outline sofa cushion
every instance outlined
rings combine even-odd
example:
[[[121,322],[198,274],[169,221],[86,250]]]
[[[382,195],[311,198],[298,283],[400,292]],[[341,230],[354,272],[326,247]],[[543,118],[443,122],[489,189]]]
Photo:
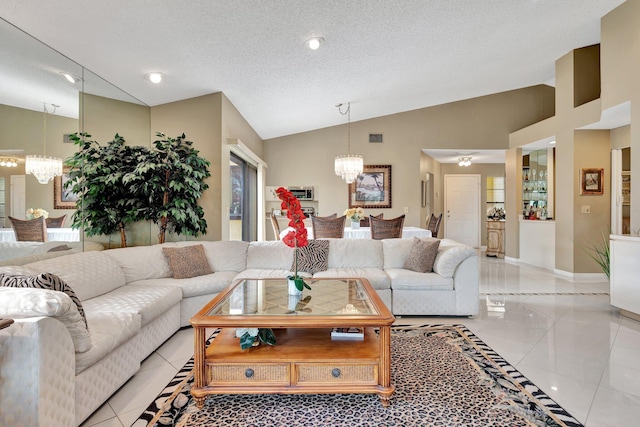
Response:
[[[62,292],[50,290],[33,288],[11,288],[1,287],[0,292],[0,317],[11,318],[18,318],[47,316],[57,318],[67,329],[71,337],[76,353],[87,352],[92,346],[92,340],[84,321],[76,306],[68,295]]]
[[[43,273],[32,275],[13,275],[0,273],[0,286],[19,288],[26,288],[45,289],[62,292],[68,295],[76,306],[78,311],[81,316],[86,328],[87,324],[86,318],[82,304],[71,287],[57,276],[50,273]]]
[[[477,255],[476,250],[469,246],[460,244],[448,245],[442,245],[442,242],[432,270],[444,277],[449,278],[453,276],[458,265],[467,258]]]
[[[328,239],[330,243],[328,265],[328,269],[337,268],[383,268],[383,244],[381,240],[363,239]]]
[[[453,278],[446,278],[436,273],[422,273],[404,269],[389,269],[385,272],[389,275],[391,282],[391,288],[393,291],[402,290],[453,290],[454,286]]]
[[[171,269],[162,249],[164,247],[176,247],[176,243],[167,243],[158,245],[133,247],[110,249],[103,252],[111,257],[121,268],[125,278],[125,282],[129,283],[140,280],[171,277]]]
[[[151,322],[163,314],[176,304],[179,304],[182,298],[182,290],[178,287],[166,284],[162,285],[158,284],[140,284],[136,286],[127,285],[116,289],[111,292],[83,302],[88,318],[90,313],[102,312],[100,313],[116,312],[135,313],[141,316],[141,325],[144,326]]]
[[[395,268],[400,269],[404,267],[404,263],[413,245],[413,239],[383,239],[382,241],[384,258],[384,269]]]
[[[141,330],[141,316],[135,313],[119,312],[102,312],[88,311],[87,316],[92,338],[93,344],[92,348],[88,351],[76,354],[76,375],[93,366],[115,350],[120,346],[135,336]]]
[[[237,274],[235,271],[224,271],[222,272],[216,272],[208,275],[176,280],[172,278],[142,280],[137,282],[128,283],[127,286],[147,285],[152,286],[160,285],[163,286],[172,286],[180,289],[182,293],[182,297],[186,298],[219,293],[227,287],[233,281]]]
[[[48,272],[56,275],[66,282],[75,292],[78,298],[82,301],[107,293],[124,285],[125,279],[121,267],[106,254],[110,251],[90,251],[67,255],[27,264],[26,267],[41,272]]]
[[[265,269],[290,270],[293,258],[293,248],[287,246],[281,241],[262,241],[258,242],[251,242],[247,252],[247,269]]]
[[[402,268],[421,273],[433,272],[433,266],[438,250],[440,240],[433,238],[422,238],[414,237],[411,249]]]
[[[201,244],[204,248],[210,266],[215,272],[226,271],[232,271],[239,272],[245,270],[247,258],[247,251],[249,246],[249,242],[239,241],[182,241],[176,243],[177,247],[183,247],[197,244]]]
[[[38,272],[37,271],[30,268],[24,266],[18,265],[11,266],[7,265],[8,266],[0,266],[0,273],[8,274],[21,275],[28,275],[37,274]]]
[[[295,271],[295,263],[297,257],[297,264],[298,272],[307,272],[314,275],[316,272],[328,270],[328,264],[329,240],[315,240],[311,239],[306,247],[297,247],[297,255],[294,251],[294,260],[291,267],[291,271]]]
[[[347,267],[343,268],[329,268],[328,270],[314,274],[312,278],[366,278],[371,284],[373,288],[377,290],[390,289],[390,280],[388,275],[381,268],[361,267]]]
[[[213,271],[210,266],[202,245],[192,245],[183,247],[163,247],[162,249],[166,257],[171,269],[173,278],[180,279],[196,277],[211,274]]]

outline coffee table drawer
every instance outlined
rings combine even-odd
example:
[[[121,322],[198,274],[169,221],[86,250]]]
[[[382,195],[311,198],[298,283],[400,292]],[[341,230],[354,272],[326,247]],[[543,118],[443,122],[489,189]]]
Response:
[[[373,363],[369,364],[351,364],[301,363],[296,365],[296,384],[300,385],[317,384],[327,384],[347,382],[351,384],[377,384],[378,380],[378,364]]]
[[[233,384],[280,385],[290,383],[290,363],[284,364],[207,364],[207,372],[206,381],[208,386],[215,385]]]

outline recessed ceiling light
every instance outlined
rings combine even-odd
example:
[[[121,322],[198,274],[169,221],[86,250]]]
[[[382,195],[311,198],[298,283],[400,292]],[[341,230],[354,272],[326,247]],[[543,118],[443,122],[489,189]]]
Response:
[[[554,140],[552,141],[551,141],[548,143],[553,145],[556,144],[556,141]]]
[[[321,46],[324,41],[325,40],[321,37],[315,37],[308,40],[307,40],[306,44],[309,49],[313,50],[317,50]]]
[[[162,74],[158,72],[147,73],[146,77],[148,80],[155,84],[159,84],[162,80]]]

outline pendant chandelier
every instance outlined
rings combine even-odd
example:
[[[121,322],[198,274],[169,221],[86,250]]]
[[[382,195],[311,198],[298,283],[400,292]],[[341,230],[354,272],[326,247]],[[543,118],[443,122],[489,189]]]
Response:
[[[40,184],[46,184],[52,180],[56,176],[61,176],[63,168],[61,159],[46,156],[46,117],[48,113],[45,102],[43,112],[43,155],[27,155],[25,161],[25,173],[34,175]],[[58,106],[52,103],[53,109],[53,115]]]
[[[350,103],[349,101],[346,111],[342,112],[341,108],[342,104],[338,104],[336,105],[341,115],[348,115],[348,147],[346,155],[340,155],[335,158],[335,174],[339,176],[348,184],[353,183],[356,179],[363,171],[363,157],[360,155],[352,155],[350,152]]]

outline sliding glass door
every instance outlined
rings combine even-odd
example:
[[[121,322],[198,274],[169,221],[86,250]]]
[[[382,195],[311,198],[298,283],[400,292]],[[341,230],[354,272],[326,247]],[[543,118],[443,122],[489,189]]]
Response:
[[[229,213],[229,239],[248,241],[257,240],[257,169],[253,166],[231,152],[230,159],[231,189],[231,197]]]

